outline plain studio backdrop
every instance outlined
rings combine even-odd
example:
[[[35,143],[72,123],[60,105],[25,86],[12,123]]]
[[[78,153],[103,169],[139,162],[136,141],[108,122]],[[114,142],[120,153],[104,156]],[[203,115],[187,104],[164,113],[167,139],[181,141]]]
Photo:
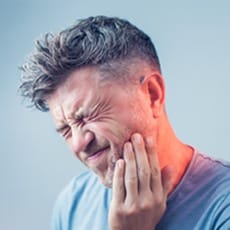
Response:
[[[42,230],[49,229],[52,209],[55,200],[59,192],[70,179],[85,170],[69,150],[62,139],[54,130],[54,126],[49,114],[26,108],[17,92],[20,74],[18,67],[25,61],[26,57],[33,47],[34,40],[46,32],[56,32],[74,23],[77,19],[95,15],[117,16],[128,19],[150,35],[156,46],[160,58],[167,91],[167,112],[177,134],[183,141],[216,158],[230,160],[229,152],[230,114],[229,100],[230,96],[230,5],[229,1],[196,0],[192,1],[163,1],[146,0],[141,1],[127,0],[110,1],[106,0],[69,0],[64,1],[52,0],[39,0],[35,1],[27,0],[7,0],[0,3],[0,40],[0,57],[1,73],[0,96],[1,107],[0,118],[1,124],[0,145],[0,230]]]

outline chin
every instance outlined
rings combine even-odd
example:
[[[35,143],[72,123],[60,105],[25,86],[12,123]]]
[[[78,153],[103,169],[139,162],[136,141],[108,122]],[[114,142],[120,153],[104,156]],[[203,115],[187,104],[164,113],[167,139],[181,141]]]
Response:
[[[107,172],[107,174],[101,177],[99,175],[99,178],[101,182],[104,186],[108,188],[112,188],[113,178],[113,171],[109,171],[111,172]]]
[[[94,170],[94,171],[98,177],[100,181],[104,186],[108,188],[112,188],[114,173],[115,167],[115,163],[113,162],[109,164],[102,170]]]
[[[102,181],[102,183],[105,187],[110,188],[112,188],[112,181]]]

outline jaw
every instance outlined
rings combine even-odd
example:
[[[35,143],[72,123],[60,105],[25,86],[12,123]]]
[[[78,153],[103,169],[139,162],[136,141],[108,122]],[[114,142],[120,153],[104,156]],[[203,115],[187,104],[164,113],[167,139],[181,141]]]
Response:
[[[114,171],[116,163],[117,160],[121,158],[119,154],[111,153],[112,152],[108,153],[107,157],[102,158],[99,164],[92,164],[92,163],[87,161],[87,159],[86,159],[83,161],[80,159],[88,169],[92,171],[98,178],[103,185],[108,188],[112,188],[112,184],[113,180]]]
[[[103,183],[103,185],[108,188],[112,188],[113,179],[113,175],[114,173],[109,167],[106,172],[107,173],[105,173],[102,175],[98,173],[97,174],[94,170],[94,172],[100,181],[102,185]]]
[[[105,172],[103,173],[99,172],[101,173],[97,173],[96,171],[96,173],[100,181],[104,186],[108,188],[112,188],[113,179],[115,166],[115,163],[112,162],[107,168]]]

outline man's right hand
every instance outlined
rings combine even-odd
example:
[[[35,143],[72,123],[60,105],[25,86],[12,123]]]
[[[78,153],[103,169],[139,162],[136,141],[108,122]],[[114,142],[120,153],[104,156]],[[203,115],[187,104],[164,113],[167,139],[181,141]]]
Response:
[[[172,184],[171,182],[172,174],[171,167],[165,167],[161,172],[159,165],[157,156],[152,139],[146,139],[146,144],[140,134],[133,134],[130,142],[125,143],[124,148],[124,159],[119,159],[116,164],[114,175],[112,193],[113,191],[109,215],[109,220],[110,230],[126,230],[130,229],[135,230],[153,230],[160,220],[166,209],[166,200]]]

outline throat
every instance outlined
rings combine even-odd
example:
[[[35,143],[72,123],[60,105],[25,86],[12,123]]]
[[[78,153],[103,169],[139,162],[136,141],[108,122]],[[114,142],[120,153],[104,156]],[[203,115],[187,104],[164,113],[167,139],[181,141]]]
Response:
[[[193,156],[194,150],[193,148],[187,145],[184,146],[184,151],[180,151],[177,155],[177,157],[172,160],[172,165],[174,169],[174,172],[172,180],[172,188],[170,192],[171,193],[176,187],[179,184],[187,170],[189,165],[191,161]]]

